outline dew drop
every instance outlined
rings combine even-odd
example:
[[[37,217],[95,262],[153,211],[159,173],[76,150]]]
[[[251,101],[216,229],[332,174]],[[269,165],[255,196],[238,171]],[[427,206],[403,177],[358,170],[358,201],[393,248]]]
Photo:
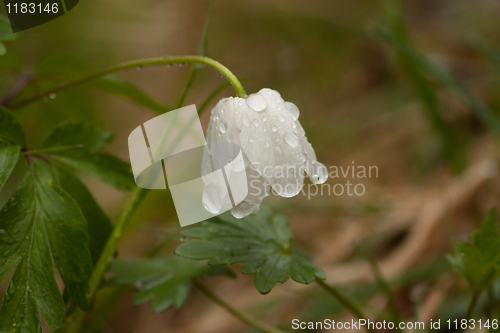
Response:
[[[219,129],[222,133],[226,133],[227,131],[227,124],[225,120],[221,120],[219,127]]]
[[[216,185],[212,184],[208,184],[205,188],[204,193],[203,191],[202,201],[204,206],[207,211],[213,214],[218,214],[220,211],[222,207],[220,198],[220,194]]]
[[[56,94],[55,93],[51,93],[49,96],[50,99],[55,99],[56,98]]]
[[[297,147],[298,145],[298,139],[296,135],[294,134],[288,133],[285,137],[285,142],[291,146],[293,148]]]
[[[300,112],[297,106],[293,103],[289,102],[285,102],[285,105],[287,109],[291,114],[292,116],[295,121],[299,118]]]
[[[270,145],[269,141],[266,141],[265,143],[265,147],[268,148]]]
[[[267,116],[263,116],[262,120],[265,122],[267,121]]]
[[[251,94],[246,100],[246,105],[256,112],[260,112],[264,111],[267,107],[267,102],[263,95],[257,94]]]
[[[280,122],[284,122],[285,120],[283,116],[281,115],[279,115],[278,118]]]
[[[311,181],[315,184],[321,184],[325,182],[327,180],[328,176],[327,170],[325,166],[317,161],[313,161],[312,164],[312,172]]]
[[[277,132],[277,127],[273,124],[271,127],[272,132]]]
[[[254,142],[254,139],[251,135],[249,138],[249,142],[252,143]]]
[[[255,119],[253,121],[254,126],[258,127],[260,123],[259,124],[259,120]]]
[[[16,287],[14,283],[12,281],[9,286],[8,291],[11,295],[15,293]]]

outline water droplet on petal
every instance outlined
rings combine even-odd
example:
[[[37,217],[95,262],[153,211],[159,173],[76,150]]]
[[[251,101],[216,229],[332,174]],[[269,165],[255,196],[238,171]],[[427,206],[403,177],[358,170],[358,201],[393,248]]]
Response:
[[[254,126],[258,127],[260,123],[259,124],[259,120],[255,119],[253,121]]]
[[[273,124],[271,127],[272,132],[277,132],[277,127]]]
[[[298,146],[298,138],[295,134],[288,133],[285,137],[285,142],[289,144],[292,148],[294,148]]]
[[[246,99],[246,103],[248,107],[257,112],[261,112],[265,110],[267,107],[267,102],[263,95],[257,94],[252,94]]]
[[[320,184],[324,183],[327,179],[328,177],[328,173],[326,168],[323,164],[313,160],[312,165],[312,170],[311,181],[315,184]]]
[[[227,124],[225,120],[221,120],[221,122],[219,126],[219,128],[222,133],[226,133],[227,131]]]
[[[265,146],[267,149],[270,145],[269,141],[266,141]]]
[[[218,214],[220,211],[222,207],[220,195],[218,188],[215,184],[208,184],[205,188],[204,193],[203,191],[202,201],[204,206],[207,211],[213,214]]]
[[[295,121],[299,118],[300,112],[297,106],[293,103],[289,102],[285,102],[285,105],[287,109],[291,114],[292,116]]]
[[[249,138],[249,142],[252,143],[254,142],[254,139],[251,135]]]
[[[279,115],[278,118],[280,122],[284,122],[285,120],[283,116],[281,115]]]
[[[267,116],[263,116],[262,120],[265,122],[267,121]]]

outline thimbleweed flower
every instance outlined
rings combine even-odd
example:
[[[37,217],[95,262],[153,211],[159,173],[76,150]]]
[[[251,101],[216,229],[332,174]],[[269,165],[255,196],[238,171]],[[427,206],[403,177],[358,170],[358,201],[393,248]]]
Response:
[[[284,101],[277,91],[265,88],[245,98],[232,97],[223,99],[213,108],[206,136],[207,143],[226,142],[234,143],[240,147],[244,157],[248,187],[248,194],[243,201],[236,205],[230,212],[236,217],[241,218],[258,211],[263,200],[269,193],[271,188],[279,195],[283,197],[292,197],[297,195],[301,190],[304,184],[305,173],[309,174],[312,184],[321,184],[325,182],[328,176],[326,167],[317,161],[315,152],[305,135],[305,131],[298,120],[300,111],[294,103]],[[203,199],[209,199],[210,194],[207,190]]]

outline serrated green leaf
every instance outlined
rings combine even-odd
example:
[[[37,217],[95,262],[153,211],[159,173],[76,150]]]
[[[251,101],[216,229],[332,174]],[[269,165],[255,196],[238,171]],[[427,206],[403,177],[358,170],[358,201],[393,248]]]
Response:
[[[19,158],[20,152],[20,146],[15,146],[5,145],[0,142],[0,190],[1,190],[8,178],[12,172]]]
[[[500,236],[496,210],[492,209],[487,217],[478,229],[473,235],[473,240],[472,244],[465,242],[454,245],[456,251],[447,258],[456,272],[466,279],[474,290],[479,291],[484,289],[500,271],[499,265],[500,251]]]
[[[499,262],[500,254],[500,238],[499,227],[496,210],[495,209],[491,209],[488,216],[482,223],[480,227],[473,235],[473,244],[480,252],[484,258],[486,262],[493,263]]]
[[[289,226],[287,218],[281,215],[273,215],[271,210],[263,206],[258,213],[241,219],[237,219],[228,214],[221,215],[217,221],[213,220],[205,221],[195,226],[184,229],[180,232],[186,237],[196,238],[183,243],[177,247],[176,253],[187,258],[197,260],[209,260],[209,265],[243,263],[242,274],[255,274],[254,282],[258,291],[264,294],[270,292],[277,282],[284,283],[291,277],[295,281],[301,283],[312,283],[316,278],[325,279],[325,273],[310,261],[290,252],[290,241],[292,237],[292,231]]]
[[[131,284],[137,287],[138,291],[134,303],[139,304],[150,301],[151,305],[155,312],[159,312],[167,309],[172,306],[178,308],[182,306],[189,295],[192,280],[203,276],[214,275],[227,274],[227,269],[223,266],[208,267],[203,263],[175,256],[159,257],[142,261],[116,261],[111,263],[110,269],[115,275],[115,282],[121,284]]]
[[[99,153],[89,154],[82,149],[74,149],[65,151],[52,155],[54,161],[91,175],[112,186],[119,190],[126,191],[133,189],[135,186],[134,178],[130,170],[130,166],[129,164],[114,156],[106,153]]]
[[[58,180],[61,187],[78,203],[87,222],[87,228],[90,241],[89,245],[93,262],[95,263],[99,257],[113,228],[111,222],[107,216],[86,187],[79,179],[68,171],[58,167]]]
[[[26,146],[26,142],[23,131],[20,124],[17,120],[9,110],[5,108],[0,106],[0,140],[8,144],[13,145],[19,145],[23,148],[27,147]]]
[[[32,159],[32,173],[28,173],[13,196],[0,212],[0,227],[11,240],[0,242],[0,279],[2,279],[17,264],[16,269],[0,309],[0,332],[41,332],[36,310],[37,306],[49,327],[56,332],[60,332],[65,313],[63,301],[58,287],[52,262],[54,262],[70,295],[84,309],[87,305],[88,278],[92,269],[85,220],[76,202],[62,189],[52,184],[50,169],[45,162]]]
[[[105,153],[96,153],[95,151],[100,149],[111,141],[112,137],[111,133],[106,131],[101,131],[92,125],[72,123],[64,123],[54,129],[42,146],[45,148],[64,146],[69,146],[80,145],[83,147],[51,153],[54,161],[94,176],[120,190],[131,190],[135,185],[134,179],[129,164],[112,155]]]

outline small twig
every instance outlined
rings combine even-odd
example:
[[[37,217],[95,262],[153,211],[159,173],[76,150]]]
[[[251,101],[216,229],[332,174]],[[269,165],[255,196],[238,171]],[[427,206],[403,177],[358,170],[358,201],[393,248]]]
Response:
[[[34,81],[35,77],[35,75],[31,74],[21,74],[17,81],[14,85],[9,92],[6,93],[0,100],[0,105],[3,106],[7,106],[25,87],[29,84]]]
[[[316,277],[316,281],[320,287],[321,287],[326,291],[332,295],[338,301],[344,306],[352,312],[358,319],[362,319],[368,322],[368,321],[361,311],[358,306],[353,303],[348,299],[338,290],[334,287],[328,284],[323,280]],[[367,326],[366,330],[372,333],[377,333],[374,329]]]
[[[229,312],[238,319],[252,327],[253,327],[267,333],[284,333],[283,331],[276,328],[260,321],[250,316],[244,314],[240,312],[222,300],[218,297],[210,290],[204,285],[200,282],[194,279],[192,282],[194,286],[215,303],[219,305]]]

